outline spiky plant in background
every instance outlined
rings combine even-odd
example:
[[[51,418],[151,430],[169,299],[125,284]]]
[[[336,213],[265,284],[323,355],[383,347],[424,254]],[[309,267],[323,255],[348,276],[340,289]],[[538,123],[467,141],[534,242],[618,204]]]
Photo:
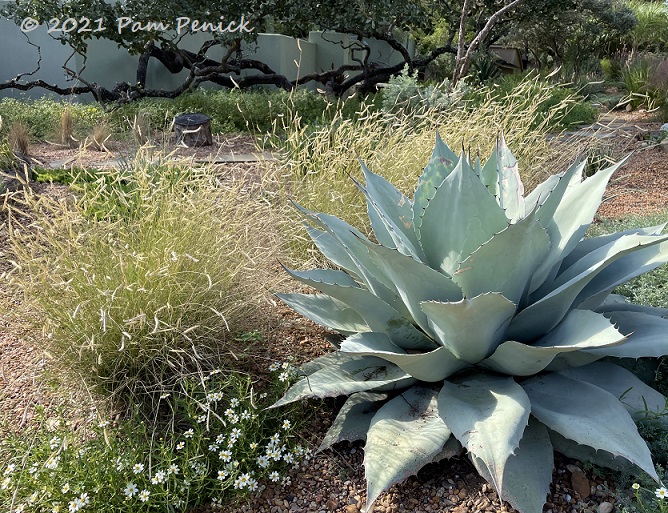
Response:
[[[582,181],[584,161],[547,180],[525,197],[516,161],[502,138],[486,164],[455,155],[439,137],[411,201],[386,180],[362,166],[367,186],[358,185],[366,197],[371,226],[379,245],[339,218],[298,207],[306,219],[306,229],[320,251],[342,270],[287,271],[295,278],[324,294],[278,294],[281,299],[306,317],[343,335],[334,351],[305,365],[306,376],[292,387],[274,407],[302,399],[350,395],[323,441],[321,450],[341,440],[366,439],[365,463],[368,509],[381,492],[432,462],[455,455],[464,447],[476,468],[496,489],[500,497],[522,512],[541,512],[552,478],[553,450],[604,466],[630,465],[657,478],[649,451],[632,419],[649,411],[662,412],[667,400],[623,367],[602,358],[658,357],[668,353],[668,310],[629,304],[611,292],[614,287],[668,261],[668,235],[660,235],[665,225],[582,239],[603,197],[606,184],[621,162]]]

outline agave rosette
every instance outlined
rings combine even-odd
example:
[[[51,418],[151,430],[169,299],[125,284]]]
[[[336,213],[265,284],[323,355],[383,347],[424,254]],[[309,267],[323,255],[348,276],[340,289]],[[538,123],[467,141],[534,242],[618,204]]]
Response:
[[[288,271],[295,279],[318,290],[320,294],[278,294],[283,301],[308,318],[343,335],[336,350],[305,365],[305,377],[292,386],[274,407],[305,398],[349,396],[321,445],[322,450],[339,441],[365,439],[365,467],[369,507],[383,491],[429,463],[458,454],[463,446],[477,469],[518,511],[541,512],[551,483],[554,450],[607,467],[631,466],[657,478],[650,453],[633,420],[638,416],[665,410],[666,398],[609,358],[657,357],[668,354],[668,310],[631,304],[611,293],[616,286],[668,261],[668,235],[662,235],[664,225],[584,239],[610,178],[621,162],[582,180],[583,161],[559,175],[552,176],[525,197],[516,161],[501,137],[487,163],[454,154],[437,135],[436,146],[411,199],[362,165],[367,186],[358,185],[365,197],[376,243],[341,219],[301,208],[307,231],[320,251],[341,270]]]

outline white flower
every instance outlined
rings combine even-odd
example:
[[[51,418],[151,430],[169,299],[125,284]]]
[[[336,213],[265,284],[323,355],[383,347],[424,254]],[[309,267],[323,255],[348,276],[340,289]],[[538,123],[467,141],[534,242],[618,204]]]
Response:
[[[230,448],[231,449],[234,445],[237,439],[232,437],[230,437],[230,439],[228,441],[228,448]]]
[[[285,419],[282,424],[282,429],[286,430],[290,428],[291,427],[291,423],[289,420]]]
[[[28,502],[29,504],[33,504],[37,501],[38,497],[38,494],[39,493],[35,492],[28,498]]]
[[[221,369],[215,369],[211,371],[210,370],[210,375],[214,375],[220,373],[221,371]]]
[[[130,498],[134,496],[138,491],[138,488],[136,484],[132,483],[128,483],[123,491],[125,495],[126,496]]]
[[[15,470],[16,466],[16,465],[12,463],[7,466],[4,472],[5,477],[6,476],[10,474]]]
[[[185,446],[185,442],[181,441],[176,446],[176,450],[180,450],[184,448]]]
[[[192,438],[194,434],[194,430],[191,428],[184,433],[184,437],[187,438]]]
[[[267,452],[267,456],[275,461],[279,461],[281,458],[281,453],[278,451],[274,450]]]
[[[634,490],[638,490],[640,487],[641,486],[637,483],[633,483],[632,485],[632,489]]]
[[[280,477],[279,473],[276,471],[272,471],[269,475],[269,479],[273,482],[275,482],[279,481]]]
[[[257,442],[253,442],[249,444],[249,448],[252,450],[256,450],[258,446],[258,444]]]
[[[51,449],[54,450],[58,448],[60,446],[61,442],[61,438],[60,438],[56,436],[52,438],[49,443]]]
[[[230,435],[231,438],[237,439],[241,436],[242,432],[241,430],[237,428],[233,428]]]
[[[233,416],[235,413],[233,409],[229,408],[225,410],[224,415],[228,417],[228,418]]]
[[[222,461],[227,462],[229,462],[231,459],[232,455],[231,451],[225,450],[224,450],[219,453],[219,457]]]
[[[219,444],[223,442],[225,437],[224,436],[223,434],[218,434],[215,441],[218,445]]]
[[[89,504],[90,500],[89,501],[88,493],[82,493],[79,498],[79,501],[82,507],[85,505]]]
[[[138,498],[143,502],[147,502],[149,498],[150,494],[150,492],[146,489],[145,489],[140,492],[139,493]]]
[[[225,480],[229,475],[229,472],[226,470],[219,470],[217,479],[221,481]]]
[[[159,471],[155,473],[156,474],[152,477],[151,482],[154,484],[159,484],[165,482],[166,478],[166,475],[164,471]]]
[[[267,456],[266,455],[262,455],[257,457],[256,461],[259,466],[263,468],[266,468],[269,464],[269,460]]]
[[[66,483],[62,486],[61,491],[64,495],[70,491],[70,487],[69,483]]]
[[[261,398],[259,399],[265,399],[267,397],[267,393],[261,393],[259,397]]]
[[[60,513],[61,511],[61,507],[60,503],[57,502],[53,504],[51,511],[51,513]]]
[[[668,489],[664,488],[666,487],[660,487],[662,488],[658,488],[655,492],[656,497],[662,499],[666,498],[666,497],[668,494]]]
[[[103,428],[104,428],[110,425],[110,422],[106,420],[104,421],[99,422],[98,427]]]
[[[165,393],[160,396],[160,399],[165,399],[169,397],[170,395],[169,393]]]
[[[230,416],[229,418],[232,424],[237,424],[239,421],[239,416],[235,414],[235,415]]]
[[[290,376],[288,372],[281,372],[278,377],[279,381],[284,382],[289,379]]]
[[[269,371],[272,372],[276,371],[281,367],[276,363],[274,363],[269,366]]]
[[[133,473],[135,474],[139,474],[145,469],[144,464],[140,463],[138,463],[133,466]]]
[[[70,513],[74,513],[78,511],[79,511],[80,507],[79,501],[75,499],[69,502],[68,509]]]
[[[220,446],[216,443],[212,444],[211,443],[208,447],[208,449],[210,452],[214,452],[218,451],[219,447]]]
[[[230,406],[233,408],[238,406],[240,402],[239,403],[239,399],[235,398],[232,398],[230,401]]]
[[[294,458],[292,454],[293,453],[287,453],[283,455],[284,462],[285,461],[289,464],[293,463],[294,462]]]
[[[280,441],[280,437],[279,433],[276,433],[270,437],[270,440],[272,444],[276,444]]]
[[[249,411],[248,410],[244,410],[241,415],[241,417],[243,420],[247,420],[250,419],[251,415]]]
[[[14,509],[14,513],[23,513],[25,509],[25,504],[20,504]]]
[[[250,478],[248,481],[247,486],[251,491],[257,491],[258,489],[258,482],[254,478]]]
[[[202,423],[206,421],[206,415],[199,415],[196,419],[196,420],[198,423]]]
[[[173,475],[178,475],[180,470],[177,464],[171,464],[168,469],[168,474]]]
[[[50,457],[45,464],[45,467],[48,469],[53,470],[57,468],[60,460],[60,456],[56,456],[54,457]]]
[[[11,479],[10,477],[6,477],[0,484],[0,490],[5,490],[9,487],[11,483]]]

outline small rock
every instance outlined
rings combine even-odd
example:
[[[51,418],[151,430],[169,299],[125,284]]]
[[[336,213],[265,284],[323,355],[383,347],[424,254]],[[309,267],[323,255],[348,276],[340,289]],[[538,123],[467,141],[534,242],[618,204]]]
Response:
[[[631,112],[633,109],[632,105],[629,103],[628,103],[625,108],[625,109],[627,112]]]
[[[338,502],[332,499],[329,499],[327,502],[327,507],[329,511],[335,511],[338,507]]]
[[[360,513],[360,509],[358,508],[356,504],[349,504],[344,508],[344,512],[347,513]]]
[[[597,513],[611,513],[614,509],[614,505],[609,502],[605,501],[607,502],[603,502],[598,506]]]
[[[571,478],[571,482],[573,490],[577,492],[581,499],[584,499],[588,497],[590,493],[590,484],[588,479],[582,471],[572,472]]]

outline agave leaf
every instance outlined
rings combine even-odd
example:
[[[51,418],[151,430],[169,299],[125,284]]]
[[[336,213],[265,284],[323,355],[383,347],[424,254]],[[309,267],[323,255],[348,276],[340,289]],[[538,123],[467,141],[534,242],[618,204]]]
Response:
[[[668,354],[668,319],[640,312],[627,312],[620,311],[607,314],[612,321],[618,325],[620,330],[629,334],[629,340],[621,346],[602,349],[592,349],[586,351],[592,354],[602,356],[612,356],[620,358],[660,357]]]
[[[508,147],[502,133],[497,143],[498,172],[498,190],[497,201],[506,214],[511,223],[515,223],[525,216],[524,187],[518,169],[518,164],[516,159]]]
[[[595,309],[596,312],[606,314],[606,313],[621,312],[638,312],[665,318],[668,316],[668,308],[663,308],[644,305],[640,305],[626,302],[626,298],[612,293],[604,303]],[[623,300],[617,300],[617,298],[623,298]]]
[[[320,452],[341,441],[353,441],[365,439],[372,419],[378,410],[389,397],[387,394],[381,394],[365,392],[352,394],[345,402],[316,452]]]
[[[459,157],[444,143],[437,131],[436,136],[436,144],[430,159],[419,179],[413,202],[413,210],[414,230],[418,233],[426,207],[433,197],[435,192],[443,181],[454,169],[459,159]]]
[[[394,484],[417,472],[437,455],[451,435],[451,431],[438,414],[437,405],[437,392],[430,388],[415,386],[382,406],[373,418],[367,436],[364,461],[367,484],[367,511],[371,511],[373,503],[380,494]]]
[[[537,210],[537,216],[543,226],[549,229],[551,236],[556,227],[554,225],[554,216],[565,195],[576,183],[580,183],[584,168],[586,167],[586,160],[576,162],[559,178],[558,182],[554,188],[540,204]],[[532,206],[527,197],[527,203]]]
[[[311,271],[304,272],[292,271],[286,268],[287,272],[295,279],[312,287],[338,300],[358,312],[371,331],[375,331],[387,334],[396,344],[405,349],[429,349],[435,347],[434,343],[414,327],[412,323],[388,304],[367,290],[357,286],[341,285],[337,281],[346,282],[339,274],[325,274],[321,273],[315,274]],[[328,276],[333,277],[331,281],[322,281]],[[312,275],[321,279],[311,279]]]
[[[615,396],[595,385],[567,377],[556,372],[528,379],[521,384],[531,401],[531,413],[548,427],[579,444],[589,446],[596,450],[605,450],[616,456],[621,456],[642,469],[658,482],[658,478],[647,445],[640,436],[630,415]]]
[[[531,284],[530,293],[539,288],[547,278],[551,271],[577,244],[583,237],[592,220],[601,202],[607,184],[612,175],[627,160],[625,159],[615,165],[600,171],[591,177],[569,189],[558,204],[552,217],[552,221],[545,227],[552,242],[549,255],[537,270]]]
[[[458,164],[438,188],[424,210],[418,236],[429,265],[451,275],[458,269],[460,262],[470,255],[477,248],[508,225],[504,211],[471,169],[465,158],[460,158]]]
[[[316,221],[335,238],[348,254],[357,269],[356,274],[373,294],[391,306],[404,316],[410,316],[396,291],[386,279],[384,284],[380,281],[384,278],[382,273],[375,265],[370,257],[367,245],[371,243],[360,231],[334,216],[323,214],[315,214]]]
[[[587,285],[578,296],[574,303],[580,305],[584,308],[594,308],[600,305],[602,299],[608,295],[616,286],[642,274],[650,271],[668,262],[668,235],[664,236],[656,236],[655,243],[638,249],[634,252],[623,256],[608,266],[593,279]]]
[[[353,179],[353,181],[364,194],[366,198],[371,224],[374,232],[379,243],[385,246],[398,249],[402,254],[411,256],[419,260],[424,260],[424,256],[413,226],[413,208],[412,201],[404,195],[385,179],[370,171],[364,164],[360,162],[366,181],[366,188]]]
[[[531,407],[527,393],[511,378],[482,375],[456,384],[445,381],[439,395],[438,406],[439,413],[456,438],[476,457],[487,467],[491,480],[498,493],[502,496],[505,467],[508,459],[518,447],[529,418]]]
[[[457,358],[444,347],[440,347],[432,351],[425,353],[406,354],[404,350],[392,343],[388,337],[381,333],[358,333],[347,338],[341,345],[341,351],[350,354],[372,356],[381,358],[394,364],[413,377],[421,381],[432,382],[438,382],[466,367],[466,362]]]
[[[436,463],[446,459],[449,459],[463,455],[464,449],[459,441],[452,435],[445,444],[442,450],[433,458],[432,462]]]
[[[579,295],[596,276],[617,260],[644,247],[660,244],[661,240],[654,236],[647,237],[638,235],[628,235],[601,248],[587,255],[584,262],[579,263],[560,275],[554,282],[535,292],[530,298],[533,303],[518,313],[511,323],[508,330],[507,338],[524,342],[530,341],[547,333],[561,320],[568,311],[573,308]]]
[[[502,295],[498,293],[486,293],[470,299],[464,299],[458,302],[437,302],[431,301],[419,303],[429,320],[429,324],[441,345],[459,359],[469,363],[475,363],[481,361],[492,353],[503,339],[505,331],[515,312],[516,306]]]
[[[317,269],[306,271],[301,271],[291,270],[283,266],[284,270],[295,279],[316,288],[315,284],[320,283],[327,286],[354,287],[359,287],[359,284],[349,275],[343,271],[328,269]]]
[[[644,383],[630,371],[612,363],[604,362],[596,362],[589,365],[559,372],[565,376],[592,384],[616,396],[635,420],[643,419],[648,415],[663,413],[667,405],[666,399],[663,395]]]
[[[356,264],[350,256],[344,245],[335,237],[329,232],[312,227],[307,223],[303,223],[308,234],[316,246],[325,257],[339,267],[356,276],[359,274],[359,269]]]
[[[525,430],[518,449],[507,459],[504,475],[502,494],[499,495],[520,512],[542,512],[552,481],[552,471],[554,467],[553,449],[547,428],[535,419],[531,419]],[[472,460],[477,470],[488,482],[492,482],[492,477],[481,458],[473,457]]]
[[[643,228],[637,228],[600,236],[588,238],[581,240],[567,256],[563,260],[561,264],[560,273],[564,271],[582,259],[588,254],[608,244],[628,235],[659,235],[668,223],[655,226]]]
[[[276,294],[276,296],[297,312],[314,322],[321,325],[337,331],[343,334],[352,334],[358,332],[370,331],[363,318],[353,309],[344,303],[329,296],[317,294]]]
[[[546,180],[534,188],[532,192],[525,197],[525,203],[528,209],[535,209],[543,204],[562,179],[564,174],[550,175]]]
[[[412,259],[395,250],[376,245],[369,245],[370,255],[375,264],[395,287],[411,316],[416,322],[418,326],[430,336],[434,336],[429,325],[427,317],[420,307],[420,302],[429,300],[444,301],[457,301],[463,298],[462,292],[458,285],[448,276]]]
[[[338,366],[345,362],[356,360],[357,358],[350,355],[346,355],[339,351],[334,351],[316,358],[300,366],[300,371],[303,371],[304,375],[310,376],[312,374],[317,371],[330,366]]]
[[[375,391],[381,392],[405,387],[415,382],[412,378],[398,367],[386,361],[372,357],[364,356],[348,360],[339,365],[324,367],[295,383],[271,408],[278,407],[299,400],[307,398],[315,398],[336,397],[342,395],[348,395],[356,392]]]
[[[498,292],[517,305],[521,300],[534,271],[549,252],[550,240],[545,230],[532,214],[517,223],[509,226],[485,242],[461,263],[453,279],[462,289],[466,297],[473,297],[488,291]]]
[[[579,461],[589,462],[599,466],[632,475],[640,475],[640,469],[624,458],[620,456],[616,457],[612,454],[604,450],[596,450],[588,446],[579,444],[572,440],[565,438],[558,432],[548,429],[550,437],[554,450],[569,458],[575,459]]]
[[[546,368],[556,356],[566,352],[585,350],[622,344],[627,339],[603,315],[588,311],[575,310],[570,312],[556,328],[533,344],[529,345],[513,341],[507,341],[501,344],[489,358],[483,362],[484,366],[495,371],[517,376],[528,376],[539,373]]]

